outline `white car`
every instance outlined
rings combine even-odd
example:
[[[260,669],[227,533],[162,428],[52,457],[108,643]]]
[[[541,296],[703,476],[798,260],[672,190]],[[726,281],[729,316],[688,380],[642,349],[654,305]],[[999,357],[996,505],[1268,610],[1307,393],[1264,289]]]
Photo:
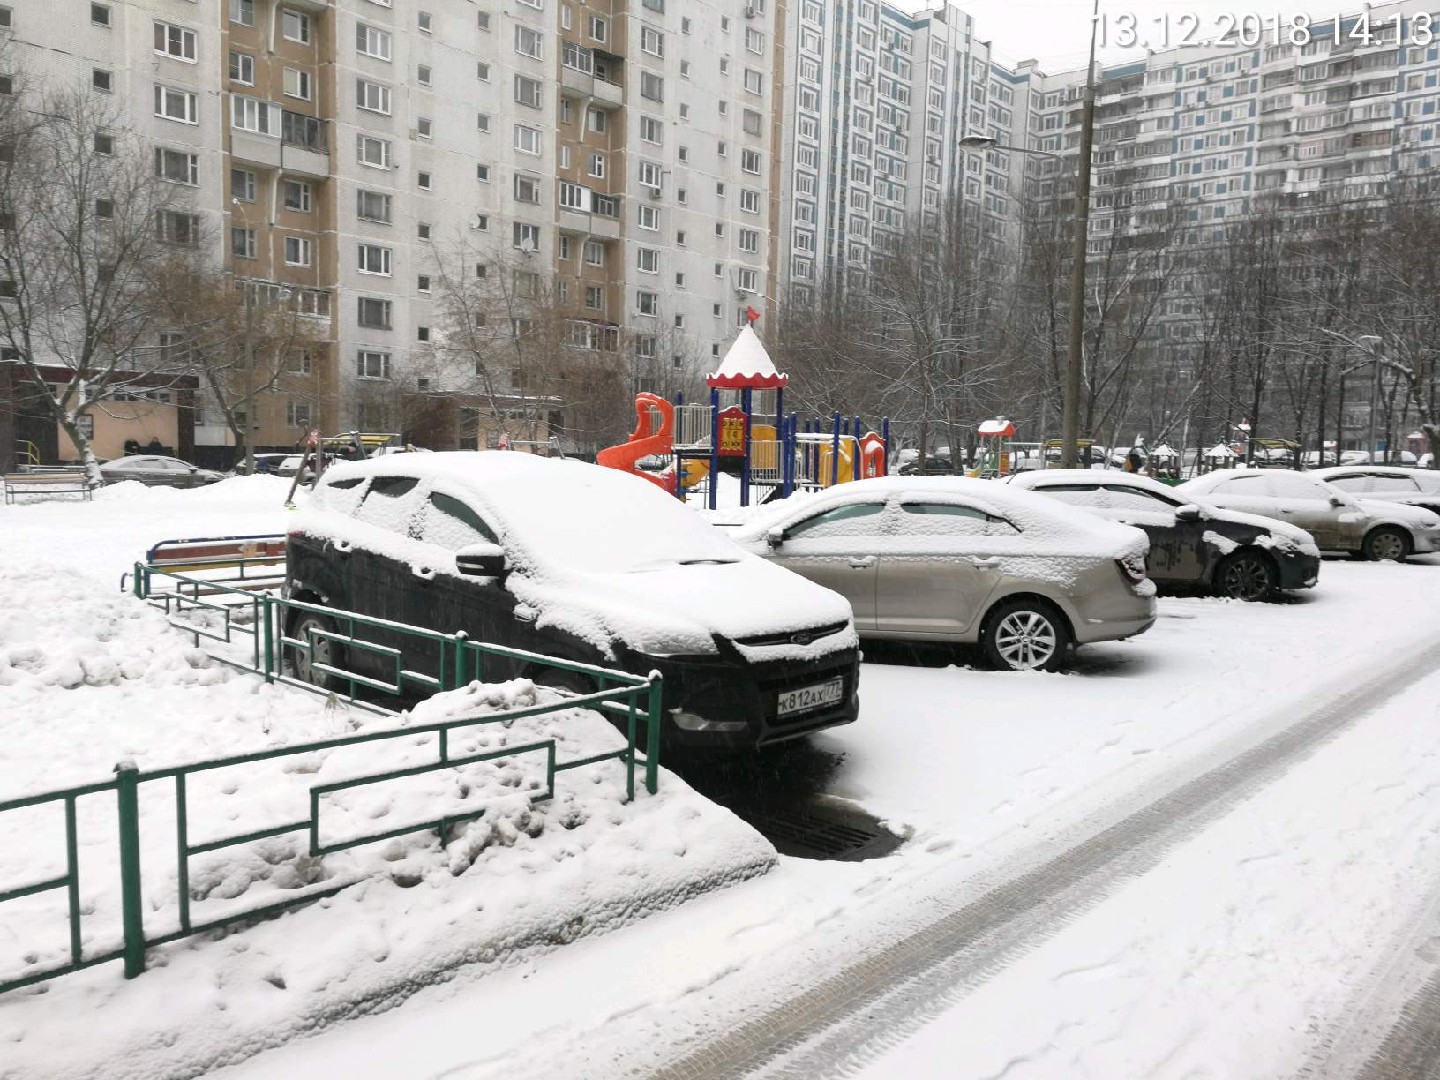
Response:
[[[1440,548],[1440,516],[1420,508],[1391,502],[1360,499],[1310,474],[1286,470],[1253,470],[1231,469],[1215,471],[1177,486],[1175,492],[1183,496],[1194,495],[1214,505],[1288,522],[1309,532],[1321,550],[1346,552],[1369,559],[1402,561],[1411,554],[1431,552]]]
[[[745,548],[845,596],[850,602],[861,638],[980,643],[994,666],[1010,670],[1058,668],[1073,644],[1126,638],[1149,629],[1156,617],[1155,586],[1145,575],[1146,536],[1140,532],[993,481],[943,476],[892,476],[846,483],[812,496],[793,497],[736,527],[731,535]]]
[[[1440,471],[1392,466],[1360,464],[1315,470],[1310,474],[1359,498],[1399,503],[1421,507],[1440,515]]]

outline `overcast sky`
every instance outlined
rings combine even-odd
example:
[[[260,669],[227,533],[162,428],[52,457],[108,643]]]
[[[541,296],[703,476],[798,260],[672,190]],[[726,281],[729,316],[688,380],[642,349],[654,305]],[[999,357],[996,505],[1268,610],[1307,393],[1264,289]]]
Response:
[[[1047,73],[1084,67],[1089,44],[1092,0],[957,0],[956,5],[974,18],[977,39],[992,41],[997,58],[1009,63],[1036,58]],[[1158,45],[1163,17],[1168,13],[1173,25],[1180,15],[1193,12],[1200,24],[1195,36],[1200,39],[1213,29],[1216,15],[1279,10],[1285,15],[1315,7],[1317,16],[1331,5],[1292,0],[1287,4],[1238,4],[1233,0],[1100,0],[1101,15],[1111,26],[1119,15],[1134,15],[1140,35]],[[919,11],[940,6],[942,0],[887,0],[902,10]],[[1101,61],[1110,63],[1143,54],[1143,50],[1128,52],[1112,47],[1098,51]],[[1359,0],[1345,0],[1337,6],[1346,11],[1357,10],[1362,6]]]

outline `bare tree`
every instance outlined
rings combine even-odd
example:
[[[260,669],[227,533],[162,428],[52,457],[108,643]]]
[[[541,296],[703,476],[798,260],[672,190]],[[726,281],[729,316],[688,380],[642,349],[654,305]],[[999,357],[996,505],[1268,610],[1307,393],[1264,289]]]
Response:
[[[192,265],[200,259],[200,217],[175,205],[175,186],[155,179],[190,168],[189,159],[153,159],[94,95],[73,91],[31,92],[9,112],[0,140],[6,160],[0,164],[0,339],[17,356],[40,400],[77,447],[92,483],[100,483],[98,464],[80,420],[83,412],[130,386],[152,385],[167,372],[165,355],[155,345],[158,326],[155,283],[159,268]]]

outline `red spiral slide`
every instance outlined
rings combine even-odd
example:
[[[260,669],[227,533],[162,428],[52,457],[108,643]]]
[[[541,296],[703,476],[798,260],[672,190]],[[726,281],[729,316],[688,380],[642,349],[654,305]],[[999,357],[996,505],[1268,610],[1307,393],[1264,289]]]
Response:
[[[642,458],[653,455],[669,456],[673,451],[674,407],[670,402],[653,393],[643,392],[637,395],[635,402],[637,423],[626,443],[604,449],[597,454],[596,461],[600,465],[629,472],[655,484],[672,495],[675,490],[675,476],[673,466],[658,474],[637,469],[634,464]]]

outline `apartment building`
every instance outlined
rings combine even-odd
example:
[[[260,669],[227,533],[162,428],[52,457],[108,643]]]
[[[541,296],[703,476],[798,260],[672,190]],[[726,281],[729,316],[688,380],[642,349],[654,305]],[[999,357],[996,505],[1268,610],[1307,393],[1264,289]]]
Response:
[[[782,133],[783,184],[789,194],[779,221],[780,277],[798,303],[809,303],[825,283],[863,286],[873,254],[896,249],[908,225],[923,225],[951,198],[973,207],[989,234],[998,236],[1017,218],[1013,201],[1027,165],[1023,156],[1005,148],[1025,144],[1030,123],[1030,67],[1010,69],[994,61],[989,42],[976,39],[973,19],[953,4],[914,16],[874,0],[799,0],[789,10],[785,84],[788,90]],[[967,148],[959,140],[974,135],[990,137],[996,146]]]

